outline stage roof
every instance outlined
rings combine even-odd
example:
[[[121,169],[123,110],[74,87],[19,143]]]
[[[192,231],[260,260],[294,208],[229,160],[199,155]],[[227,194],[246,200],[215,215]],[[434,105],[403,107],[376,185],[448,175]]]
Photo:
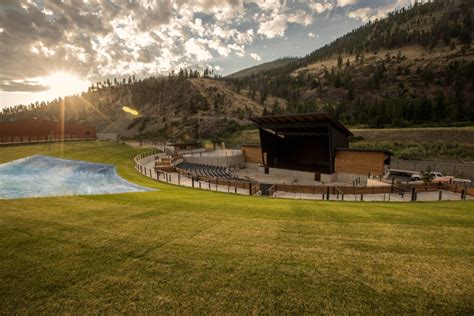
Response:
[[[353,136],[353,134],[330,114],[325,112],[320,113],[295,114],[281,115],[277,115],[254,117],[250,118],[250,120],[256,123],[263,128],[267,128],[284,135],[311,135],[322,128],[321,122],[329,122],[337,129],[348,136]]]

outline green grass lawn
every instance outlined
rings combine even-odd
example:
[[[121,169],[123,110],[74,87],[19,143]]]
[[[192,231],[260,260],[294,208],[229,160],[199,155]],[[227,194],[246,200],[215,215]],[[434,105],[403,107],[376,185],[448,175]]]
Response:
[[[66,144],[62,155],[59,145],[43,145],[0,148],[0,163],[39,153],[97,162],[114,163],[124,178],[139,184],[160,189],[152,192],[105,195],[9,200],[0,200],[0,314],[103,313],[210,313],[214,314],[287,313],[374,314],[428,313],[473,315],[474,308],[474,203],[470,201],[426,203],[389,203],[302,201],[241,196],[188,189],[154,182],[136,173],[131,158],[140,151],[126,146],[91,142]]]

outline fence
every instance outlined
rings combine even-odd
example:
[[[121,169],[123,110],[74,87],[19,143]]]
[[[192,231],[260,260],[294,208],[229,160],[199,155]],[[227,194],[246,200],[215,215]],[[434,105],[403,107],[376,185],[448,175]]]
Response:
[[[0,147],[17,146],[22,145],[39,144],[52,143],[67,142],[86,141],[90,141],[97,140],[94,138],[71,138],[72,136],[69,138],[44,138],[40,137],[36,138],[22,138],[21,141],[7,142],[0,142]]]
[[[445,191],[458,194],[449,199],[466,199],[469,195],[474,197],[474,188],[468,188],[462,185],[456,184],[431,183],[411,185],[407,184],[396,184],[394,182],[390,185],[378,186],[340,186],[318,185],[272,184],[268,190],[270,196],[327,200],[348,200],[361,201],[365,200],[378,201],[417,201],[419,193],[437,193],[431,195],[430,200],[442,200]],[[166,155],[154,150],[147,153],[142,153],[134,158],[135,169],[142,174],[155,180],[171,184],[193,188],[221,192],[249,195],[257,195],[264,185],[254,181],[206,177],[194,174],[188,171],[177,168],[175,172],[167,172],[154,169],[154,163],[157,158]],[[176,163],[182,157],[175,157],[171,162]]]
[[[311,193],[316,194],[321,193],[325,193],[327,188],[335,195],[336,189],[345,194],[374,194],[397,193],[409,191],[415,188],[417,192],[431,192],[439,190],[447,190],[458,193],[464,189],[472,191],[474,188],[466,188],[460,185],[454,184],[430,183],[425,184],[407,185],[394,185],[386,186],[319,186],[275,184],[275,191],[282,191],[298,193]]]
[[[154,165],[154,159],[166,155],[155,150],[137,155],[134,159],[134,165],[136,170],[142,174],[152,179],[171,184],[193,188],[197,188],[207,190],[246,195],[255,195],[257,191],[255,184],[249,181],[242,181],[231,179],[212,178],[194,175],[184,170],[177,169],[177,172],[172,173],[163,171],[155,170]],[[176,162],[176,159],[182,159],[180,158],[174,158],[172,162]]]
[[[427,184],[407,185],[394,184],[387,186],[318,186],[283,184],[275,184],[272,189],[277,193],[276,196],[289,197],[289,193],[301,198],[312,199],[319,195],[321,200],[350,200],[361,201],[365,199],[373,201],[419,201],[418,194],[425,193],[431,195],[424,195],[423,200],[429,200],[433,201],[438,200],[466,199],[470,196],[474,196],[474,188],[469,188],[462,185],[455,184],[425,183]],[[448,192],[452,194],[447,197],[445,193],[444,197],[442,192]]]

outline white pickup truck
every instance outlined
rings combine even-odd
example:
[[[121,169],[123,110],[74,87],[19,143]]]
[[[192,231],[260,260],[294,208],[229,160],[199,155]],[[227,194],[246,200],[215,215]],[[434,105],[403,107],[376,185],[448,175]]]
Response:
[[[449,178],[444,176],[441,172],[431,172],[431,174],[433,178],[432,182],[434,182],[434,180],[444,178]],[[415,173],[411,175],[411,180],[414,181],[419,181],[423,179],[423,175],[420,173]],[[450,180],[446,181],[449,182],[449,181]]]
[[[432,178],[431,182],[434,183],[451,183],[466,184],[470,184],[472,180],[466,179],[464,179],[456,178],[452,176],[445,176],[440,172],[433,171],[435,172],[431,172],[433,178]],[[414,181],[420,181],[424,178],[423,177],[421,173],[415,173],[411,175],[411,180]]]

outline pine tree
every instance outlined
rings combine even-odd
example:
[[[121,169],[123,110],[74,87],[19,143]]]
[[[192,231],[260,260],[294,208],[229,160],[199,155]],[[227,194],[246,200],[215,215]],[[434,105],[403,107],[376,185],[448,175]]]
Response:
[[[446,105],[444,95],[442,92],[438,91],[434,105],[433,112],[434,119],[437,121],[441,121],[441,120],[445,119],[447,113],[446,109]]]
[[[337,67],[340,69],[342,68],[343,60],[342,56],[340,55],[339,54],[338,59]]]
[[[353,88],[351,83],[348,90],[348,100],[350,101],[354,100],[354,93]]]

